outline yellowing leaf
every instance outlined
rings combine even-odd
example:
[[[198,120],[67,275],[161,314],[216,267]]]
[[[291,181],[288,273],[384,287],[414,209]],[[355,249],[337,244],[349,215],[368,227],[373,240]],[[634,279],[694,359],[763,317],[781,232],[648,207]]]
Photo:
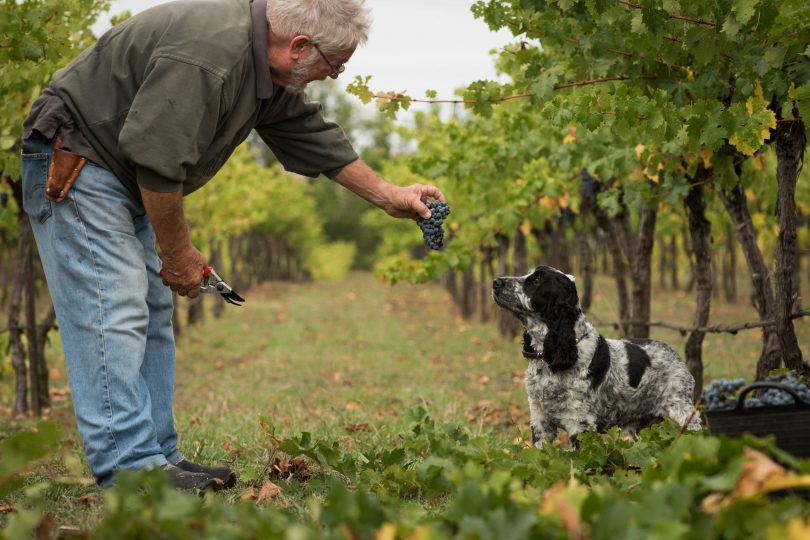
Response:
[[[642,144],[640,143],[636,145],[635,150],[636,156],[638,160],[640,160],[645,148],[646,147]]]
[[[810,518],[806,519],[803,521],[798,516],[789,521],[787,528],[786,535],[782,537],[785,540],[804,540],[810,537]]]
[[[758,451],[746,448],[744,452],[744,463],[734,487],[729,494],[715,493],[708,495],[702,502],[701,506],[704,511],[714,513],[736,501],[767,493],[784,489],[810,487],[810,475],[798,475],[786,469]]]
[[[572,126],[568,128],[568,133],[563,139],[563,143],[564,145],[571,144],[577,140],[576,131],[576,127]]]
[[[564,209],[569,207],[570,201],[570,196],[568,192],[566,192],[568,191],[564,192],[562,196],[560,197],[559,202],[560,207]]]
[[[396,526],[391,523],[385,523],[377,532],[375,536],[375,540],[396,540]]]
[[[652,175],[646,167],[643,171],[645,176],[651,180],[656,183],[660,183],[660,178],[659,171],[663,169],[664,167],[663,163],[659,162],[656,168],[656,173]]]
[[[776,127],[776,117],[774,112],[768,108],[768,103],[763,98],[751,96],[744,105],[738,103],[727,109],[733,118],[735,126],[734,131],[729,138],[729,143],[742,153],[749,156],[754,154],[770,136],[770,131]]]
[[[704,167],[708,169],[712,168],[712,164],[713,152],[710,148],[703,146],[700,153],[703,161]]]
[[[632,181],[643,181],[645,178],[644,173],[644,169],[640,165],[635,167],[633,171],[628,175],[628,179]]]
[[[580,509],[589,492],[587,488],[572,479],[569,483],[560,482],[545,490],[541,499],[539,512],[547,519],[559,522],[565,527],[569,538],[586,538],[585,532],[580,513]]]
[[[531,222],[527,219],[524,219],[519,228],[522,233],[524,236],[528,236],[531,232],[532,228]]]
[[[764,97],[763,89],[760,81],[756,79],[755,84],[755,95],[760,98]]]
[[[543,197],[540,201],[540,206],[548,210],[555,210],[558,206],[558,201],[557,197]]]

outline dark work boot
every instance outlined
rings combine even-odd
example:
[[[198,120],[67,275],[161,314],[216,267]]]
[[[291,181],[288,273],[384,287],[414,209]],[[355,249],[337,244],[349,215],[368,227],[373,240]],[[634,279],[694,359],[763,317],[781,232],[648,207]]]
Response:
[[[170,482],[175,488],[179,490],[196,492],[200,494],[204,493],[208,489],[216,490],[219,481],[210,475],[200,472],[190,472],[170,464],[166,464],[163,468]]]
[[[236,484],[237,476],[234,471],[227,467],[222,466],[218,467],[210,467],[197,464],[186,459],[184,459],[176,464],[176,467],[191,473],[204,473],[219,481],[214,488],[215,490],[231,488]]]

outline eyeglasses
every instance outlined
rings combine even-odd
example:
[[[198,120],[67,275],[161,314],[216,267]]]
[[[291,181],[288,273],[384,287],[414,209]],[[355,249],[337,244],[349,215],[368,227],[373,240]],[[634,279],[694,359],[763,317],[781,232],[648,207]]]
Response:
[[[336,66],[333,65],[322,51],[318,45],[318,44],[313,41],[312,40],[312,44],[331,70],[330,77],[336,79],[339,75],[345,71],[345,63],[341,63]]]

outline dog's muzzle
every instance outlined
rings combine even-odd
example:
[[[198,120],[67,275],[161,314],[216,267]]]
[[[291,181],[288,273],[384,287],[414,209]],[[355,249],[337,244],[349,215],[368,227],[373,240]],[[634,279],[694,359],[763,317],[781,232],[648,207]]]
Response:
[[[492,292],[494,301],[501,307],[513,312],[521,313],[525,311],[515,292],[515,286],[511,280],[503,278],[495,278],[492,284]]]

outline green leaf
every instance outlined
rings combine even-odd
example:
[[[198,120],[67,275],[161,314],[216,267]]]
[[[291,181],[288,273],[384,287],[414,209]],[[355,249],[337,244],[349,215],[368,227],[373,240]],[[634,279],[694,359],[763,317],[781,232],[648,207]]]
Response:
[[[733,37],[739,34],[743,27],[739,22],[734,15],[729,14],[722,26],[722,32],[726,34],[731,37]]]
[[[732,10],[735,14],[736,20],[742,25],[746,25],[755,13],[757,8],[761,1],[762,0],[734,0],[734,4]]]
[[[766,64],[772,68],[777,69],[781,67],[784,61],[785,56],[787,52],[787,47],[776,45],[767,49],[763,58]]]

